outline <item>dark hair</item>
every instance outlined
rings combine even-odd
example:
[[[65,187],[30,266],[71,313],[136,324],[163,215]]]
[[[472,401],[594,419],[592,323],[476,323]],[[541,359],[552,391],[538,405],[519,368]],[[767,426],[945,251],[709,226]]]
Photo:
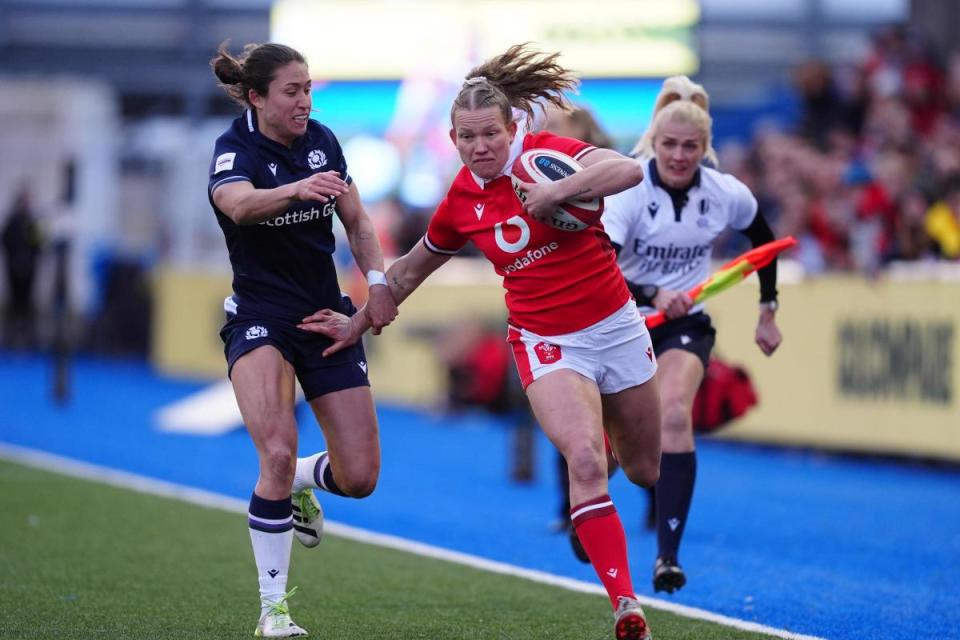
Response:
[[[528,49],[528,43],[511,46],[506,52],[487,61],[470,71],[451,108],[451,122],[458,109],[473,110],[492,106],[498,107],[507,123],[513,121],[512,108],[517,108],[532,116],[535,101],[539,98],[552,103],[562,110],[568,110],[567,102],[561,93],[565,90],[575,90],[579,83],[572,73],[557,62],[560,53],[546,54]]]
[[[955,193],[960,192],[960,173],[953,172],[947,175],[942,181],[942,185],[941,190],[943,199],[951,196]]]
[[[244,106],[252,106],[249,101],[249,91],[252,90],[262,96],[267,96],[269,85],[274,78],[277,69],[292,62],[307,63],[302,54],[289,46],[271,43],[261,44],[247,44],[239,58],[232,57],[228,49],[229,41],[224,41],[218,49],[217,55],[210,60],[210,64],[221,85],[229,96]]]
[[[570,122],[584,133],[577,137],[581,140],[599,148],[613,149],[614,145],[613,141],[600,125],[590,110],[584,107],[576,106],[567,114]]]

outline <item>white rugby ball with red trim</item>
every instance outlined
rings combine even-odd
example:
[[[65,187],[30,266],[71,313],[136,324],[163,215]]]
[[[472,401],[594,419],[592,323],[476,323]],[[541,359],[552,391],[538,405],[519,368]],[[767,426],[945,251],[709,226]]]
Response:
[[[560,180],[584,168],[573,158],[556,150],[537,148],[523,152],[515,161],[512,167],[512,183],[516,194],[522,203],[527,195],[519,188],[518,183],[545,183]],[[557,229],[570,232],[578,232],[598,223],[603,212],[603,198],[592,198],[583,200],[578,199],[566,201],[560,204],[549,220],[550,224]]]

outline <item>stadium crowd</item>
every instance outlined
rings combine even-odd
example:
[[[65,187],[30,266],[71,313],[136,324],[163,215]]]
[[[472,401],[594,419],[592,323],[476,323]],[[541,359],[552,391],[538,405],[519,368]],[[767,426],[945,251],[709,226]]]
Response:
[[[798,260],[808,275],[829,271],[849,271],[872,275],[892,261],[960,260],[960,52],[941,57],[920,34],[894,25],[874,34],[871,51],[859,64],[843,66],[812,60],[796,67],[793,81],[800,118],[785,126],[760,124],[747,142],[719,144],[720,169],[741,179],[755,194],[777,237],[793,234],[801,241],[788,257]],[[386,201],[377,206],[386,252],[402,254],[420,238],[432,210],[394,210],[400,203]],[[717,258],[730,257],[747,247],[737,234],[727,234],[718,241]]]
[[[874,35],[871,54],[855,68],[832,67],[814,60],[797,67],[794,79],[802,114],[793,131],[759,130],[748,147],[728,146],[721,149],[720,168],[736,175],[752,189],[779,237],[793,233],[801,242],[791,256],[800,261],[808,274],[829,270],[854,271],[870,275],[891,262],[960,258],[960,53],[954,53],[942,63],[922,37],[901,27],[892,27]]]

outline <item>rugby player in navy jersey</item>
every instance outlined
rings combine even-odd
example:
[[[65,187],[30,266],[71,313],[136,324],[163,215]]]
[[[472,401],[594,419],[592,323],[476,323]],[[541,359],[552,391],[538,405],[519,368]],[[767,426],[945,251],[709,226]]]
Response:
[[[577,86],[574,76],[557,62],[558,54],[542,54],[519,44],[470,71],[451,108],[451,138],[464,164],[433,216],[422,241],[392,265],[387,275],[390,289],[399,303],[470,241],[474,243],[503,278],[509,317],[507,334],[524,389],[540,425],[568,461],[571,502],[570,518],[614,609],[614,634],[617,640],[650,640],[650,630],[632,584],[623,527],[608,491],[604,429],[628,479],[645,487],[655,483],[659,464],[659,398],[655,359],[648,334],[616,263],[616,257],[599,223],[575,234],[560,230],[545,222],[559,203],[572,197],[597,198],[633,186],[644,178],[637,161],[582,141],[545,132],[527,133],[530,120],[545,101],[564,107],[563,91]],[[552,149],[575,157],[585,169],[553,183],[525,184],[526,200],[522,205],[512,187],[510,170],[519,154],[534,147]],[[368,327],[368,317],[324,309],[304,318],[303,328],[337,338],[328,354],[353,345]]]
[[[703,377],[715,339],[715,330],[701,303],[696,306],[685,292],[710,275],[711,242],[728,227],[741,231],[755,247],[773,240],[774,235],[758,208],[755,198],[742,182],[707,165],[718,165],[712,146],[708,96],[703,88],[682,75],[666,79],[655,105],[653,122],[633,153],[643,160],[648,179],[637,186],[607,198],[603,224],[618,253],[618,263],[642,313],[664,311],[668,321],[650,331],[659,364],[662,425],[662,454],[660,476],[655,489],[658,551],[653,573],[653,590],[671,593],[683,587],[687,578],[678,561],[680,544],[691,503],[696,473],[696,458],[692,419],[693,400]],[[755,341],[764,354],[771,355],[783,340],[775,318],[777,308],[776,261],[759,270],[760,302]]]
[[[233,293],[225,302],[227,321],[221,332],[236,400],[259,457],[259,477],[250,501],[248,523],[259,579],[261,609],[255,637],[304,637],[308,633],[292,621],[288,607],[287,578],[293,535],[309,548],[318,544],[322,530],[322,510],[311,489],[318,488],[337,495],[363,498],[374,490],[381,467],[378,428],[362,344],[358,343],[332,357],[322,357],[331,340],[296,328],[298,321],[320,306],[351,315],[355,312],[350,300],[341,294],[332,257],[334,251],[333,214],[341,219],[357,264],[367,275],[369,298],[364,310],[365,321],[377,332],[395,318],[398,311],[386,283],[380,246],[334,133],[311,118],[311,79],[303,55],[289,47],[275,44],[248,45],[237,59],[223,45],[210,63],[224,90],[245,110],[217,140],[210,168],[208,195],[226,240],[233,272]],[[295,380],[299,381],[324,434],[328,450],[298,460],[295,409]]]

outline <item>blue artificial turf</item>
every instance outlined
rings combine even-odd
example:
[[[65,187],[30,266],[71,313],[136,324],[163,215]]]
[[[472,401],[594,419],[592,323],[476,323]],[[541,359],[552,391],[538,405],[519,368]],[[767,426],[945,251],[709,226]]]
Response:
[[[669,600],[780,628],[835,639],[905,640],[919,638],[960,638],[960,471],[703,440],[699,444],[698,484],[681,554],[690,584]],[[592,568],[573,559],[565,537],[550,530],[558,506],[554,454],[542,435],[537,442],[537,474],[533,484],[518,485],[509,480],[509,426],[483,415],[467,414],[453,420],[410,409],[379,407],[384,462],[378,490],[362,501],[320,496],[330,519],[498,560],[595,582]],[[63,407],[51,403],[51,365],[42,357],[0,352],[0,442],[15,444],[241,498],[248,498],[256,478],[256,456],[242,428],[220,437],[168,435],[153,428],[155,411],[202,388],[202,384],[159,377],[145,363],[79,359],[72,368],[72,400]],[[648,578],[655,550],[655,537],[641,526],[646,497],[617,473],[610,489],[628,533],[635,585],[639,593],[652,595]],[[301,410],[301,454],[320,449],[323,441],[309,411]]]

